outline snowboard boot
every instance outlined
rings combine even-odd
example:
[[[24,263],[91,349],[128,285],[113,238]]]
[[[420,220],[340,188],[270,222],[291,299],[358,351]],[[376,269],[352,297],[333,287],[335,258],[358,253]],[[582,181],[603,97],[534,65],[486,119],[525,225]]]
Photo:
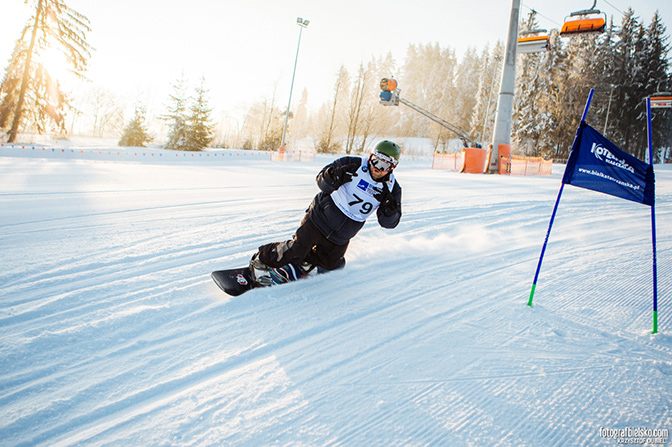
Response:
[[[306,261],[305,261],[300,264],[300,269],[303,276],[309,276],[316,266]]]
[[[345,258],[341,257],[337,262],[334,268],[330,269],[327,269],[320,266],[317,266],[317,273],[322,274],[320,273],[325,273],[331,271],[339,270],[344,269],[346,262]]]
[[[259,253],[258,252],[253,255],[250,261],[249,267],[253,280],[258,286],[265,287],[271,286],[273,282],[271,275],[270,268],[261,262],[258,258]]]

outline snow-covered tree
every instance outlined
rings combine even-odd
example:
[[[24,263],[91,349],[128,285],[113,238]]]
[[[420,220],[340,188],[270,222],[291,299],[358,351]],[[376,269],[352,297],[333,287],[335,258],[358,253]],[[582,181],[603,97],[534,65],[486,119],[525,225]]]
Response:
[[[484,145],[492,139],[492,132],[494,128],[495,114],[497,99],[497,94],[501,77],[501,64],[504,48],[502,42],[499,40],[491,52],[486,45],[481,56],[481,66],[479,70],[478,86],[475,103],[469,127],[472,129],[478,141]]]
[[[670,64],[668,57],[669,48],[667,31],[657,10],[646,30],[646,43],[643,53],[642,68],[641,72],[648,74],[643,81],[646,96],[651,96],[658,92],[669,92],[672,88],[672,84],[669,72]],[[672,111],[668,109],[658,109],[653,116],[652,135],[654,148],[659,148],[656,153],[660,152],[669,154],[672,147]],[[643,141],[639,145],[646,148],[649,142]]]
[[[173,92],[168,96],[170,101],[168,114],[163,117],[169,126],[168,140],[165,144],[165,149],[180,150],[185,150],[189,147],[188,142],[188,117],[187,113],[188,105],[188,98],[186,88],[186,81],[183,74],[173,85]]]
[[[18,133],[27,123],[32,123],[40,133],[45,132],[47,120],[54,122],[60,131],[65,133],[64,114],[69,101],[45,62],[44,57],[48,50],[58,50],[65,56],[71,72],[82,77],[85,71],[91,48],[86,39],[86,33],[90,31],[88,18],[70,8],[61,0],[25,0],[33,5],[34,13],[24,28],[20,37],[17,41],[0,88],[0,128],[10,128],[7,132],[9,143],[15,141]]]
[[[317,151],[325,153],[330,153],[337,152],[341,149],[341,145],[337,142],[338,137],[341,133],[339,127],[340,122],[339,117],[344,109],[344,103],[349,93],[349,75],[345,67],[341,65],[334,86],[333,102],[328,106],[323,108],[324,113],[320,113],[320,115],[326,117],[326,121],[322,125],[322,134],[317,146]]]
[[[149,133],[146,126],[145,108],[142,106],[136,106],[133,117],[125,127],[119,142],[119,146],[130,147],[128,146],[139,147],[145,147],[145,145],[153,140],[153,138]]]
[[[456,125],[475,137],[478,135],[476,129],[470,129],[471,118],[475,109],[476,105],[479,88],[479,81],[483,63],[475,48],[469,48],[457,68],[456,73],[456,93],[452,106],[454,110],[454,118],[449,121]]]
[[[194,98],[190,108],[190,113],[187,119],[187,150],[194,151],[199,151],[209,146],[214,137],[214,129],[215,125],[211,122],[211,115],[212,109],[209,108],[207,95],[208,91],[205,86],[205,78],[202,77],[199,85],[196,89]]]

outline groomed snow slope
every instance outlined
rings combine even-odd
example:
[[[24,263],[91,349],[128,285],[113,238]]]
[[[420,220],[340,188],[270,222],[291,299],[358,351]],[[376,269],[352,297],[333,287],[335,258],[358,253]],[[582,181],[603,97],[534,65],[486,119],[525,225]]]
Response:
[[[574,187],[566,187],[551,236],[532,308],[525,306],[560,181],[562,166],[545,178],[469,175],[430,170],[430,160],[404,160],[396,173],[404,192],[403,220],[396,230],[382,230],[372,218],[351,244],[345,270],[231,299],[216,288],[209,275],[213,270],[244,265],[259,244],[290,237],[317,189],[313,178],[329,157],[306,163],[272,163],[267,154],[221,152],[191,157],[157,150],[145,153],[26,149],[4,147],[0,151],[0,446],[161,446],[617,446],[600,428],[672,429],[672,168],[656,166],[660,334],[650,335],[652,298],[650,208]]]

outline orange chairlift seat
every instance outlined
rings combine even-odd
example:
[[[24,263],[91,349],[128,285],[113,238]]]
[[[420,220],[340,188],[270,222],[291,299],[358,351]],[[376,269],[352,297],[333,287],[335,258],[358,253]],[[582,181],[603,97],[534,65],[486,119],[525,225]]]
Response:
[[[606,26],[606,14],[595,8],[597,0],[594,0],[593,6],[590,9],[571,12],[569,18],[566,18],[560,31],[561,36],[597,32],[603,32]]]
[[[547,51],[550,49],[550,42],[547,30],[543,29],[539,29],[526,32],[521,32],[518,39],[517,52],[520,53],[537,53]]]

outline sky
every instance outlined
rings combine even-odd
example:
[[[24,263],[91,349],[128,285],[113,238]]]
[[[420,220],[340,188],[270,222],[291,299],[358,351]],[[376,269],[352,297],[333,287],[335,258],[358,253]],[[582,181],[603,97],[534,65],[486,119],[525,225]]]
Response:
[[[273,1],[269,0],[202,0],[180,1],[118,0],[111,2],[84,0],[66,0],[67,5],[89,18],[91,29],[86,38],[95,49],[89,63],[88,77],[90,84],[110,90],[130,103],[143,102],[150,110],[167,104],[172,85],[183,75],[192,91],[203,76],[216,114],[239,120],[248,106],[261,100],[274,98],[277,105],[284,109],[288,101],[300,30],[296,22],[297,16],[311,21],[302,34],[292,97],[292,109],[296,107],[304,89],[308,92],[309,105],[314,111],[331,97],[336,73],[342,65],[353,75],[361,64],[391,53],[398,65],[402,66],[408,45],[434,43],[454,49],[459,59],[470,46],[480,50],[506,38],[511,2],[507,0],[486,0],[475,2],[451,0],[429,0],[373,2],[366,0],[342,0],[338,2],[323,2],[304,0]],[[0,30],[0,59],[4,69],[17,39],[31,12],[23,0],[5,0],[2,9],[2,26]],[[529,14],[531,8],[539,12],[539,24],[545,28],[558,28],[569,11],[590,8],[592,0],[525,0],[521,7],[521,18]],[[665,0],[637,0],[634,11],[644,24],[648,24],[655,10],[659,10],[669,34],[672,30],[672,2]],[[629,0],[598,0],[597,7],[620,22],[621,12],[636,2]],[[85,91],[85,86],[72,84],[74,93]],[[403,79],[398,79],[403,90]]]

